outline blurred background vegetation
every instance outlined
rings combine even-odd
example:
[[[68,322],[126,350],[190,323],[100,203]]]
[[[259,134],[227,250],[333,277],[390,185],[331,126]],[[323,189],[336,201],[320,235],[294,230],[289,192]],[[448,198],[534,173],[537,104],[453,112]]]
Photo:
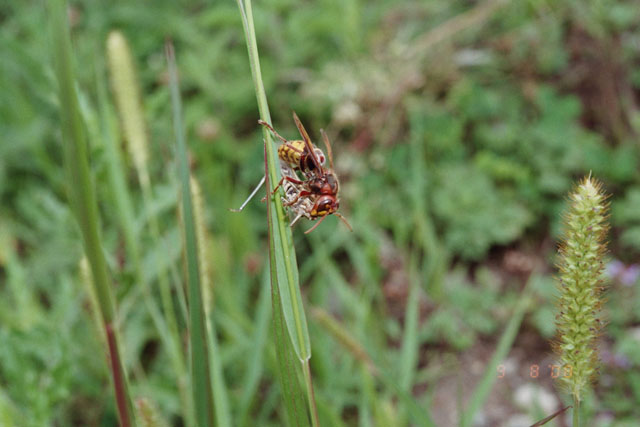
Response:
[[[406,408],[389,383],[368,384],[357,356],[326,324],[329,313],[381,370],[392,376],[439,427],[457,424],[528,281],[533,299],[511,349],[494,373],[495,383],[474,418],[474,425],[527,425],[559,408],[564,395],[555,389],[548,366],[554,363],[549,343],[554,334],[554,256],[566,194],[576,180],[592,171],[611,195],[610,287],[605,308],[609,324],[601,341],[602,374],[586,407],[593,426],[640,425],[640,293],[638,286],[640,243],[640,109],[640,9],[634,0],[544,1],[259,0],[253,10],[265,84],[276,129],[287,138],[297,137],[290,114],[294,109],[316,141],[322,126],[332,140],[341,190],[341,210],[355,228],[352,234],[334,217],[308,236],[302,235],[309,223],[298,224],[294,233],[306,307],[309,312],[314,382],[322,425],[400,425],[406,422]],[[161,305],[155,281],[166,270],[172,284],[183,285],[170,101],[162,44],[169,37],[176,45],[192,171],[199,183],[208,237],[210,308],[217,327],[218,353],[234,425],[280,425],[281,402],[270,329],[265,205],[257,198],[241,215],[227,211],[239,205],[264,173],[262,138],[241,22],[235,1],[71,1],[70,12],[81,103],[90,142],[90,161],[100,204],[105,251],[115,282],[125,360],[135,398],[148,398],[171,425],[182,425],[177,375],[163,337],[151,320],[117,221],[116,198],[108,183],[108,136],[124,144],[113,107],[104,112],[99,87],[107,81],[105,47],[108,32],[119,29],[130,43],[139,74],[149,145],[150,200],[145,203],[132,158],[123,150],[135,215],[135,236],[141,248],[143,274],[152,284],[153,304]],[[0,425],[115,425],[117,419],[99,330],[92,317],[82,269],[80,237],[67,204],[47,13],[42,1],[2,1],[0,9]],[[180,295],[173,293],[180,326],[185,326]]]

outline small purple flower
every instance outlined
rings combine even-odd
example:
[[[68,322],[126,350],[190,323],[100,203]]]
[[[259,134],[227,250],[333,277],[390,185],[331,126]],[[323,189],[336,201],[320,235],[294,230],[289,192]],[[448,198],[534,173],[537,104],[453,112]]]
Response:
[[[623,369],[627,369],[631,368],[632,364],[628,357],[625,355],[620,353],[616,353],[614,356],[614,362],[616,366]]]
[[[621,275],[620,278],[621,283],[626,286],[630,286],[634,285],[637,281],[640,274],[640,266],[636,264],[631,264],[633,265],[629,265]]]
[[[625,286],[629,287],[635,284],[640,276],[640,265],[636,264],[625,265],[625,264],[618,260],[613,260],[607,265],[605,273],[610,279],[615,280]]]
[[[617,278],[622,272],[625,268],[625,266],[621,261],[617,260],[612,260],[612,261],[608,263],[605,270],[605,274],[611,279]]]
[[[627,356],[621,353],[615,352],[615,353],[608,350],[601,350],[601,360],[606,364],[613,367],[621,369],[627,369],[631,368],[632,364]]]

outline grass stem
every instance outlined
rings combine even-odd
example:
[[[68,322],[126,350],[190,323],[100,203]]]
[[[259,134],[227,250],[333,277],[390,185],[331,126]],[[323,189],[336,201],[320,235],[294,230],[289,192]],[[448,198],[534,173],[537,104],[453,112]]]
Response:
[[[302,362],[303,372],[308,395],[309,397],[308,401],[312,424],[313,427],[319,427],[319,420],[316,405],[311,374],[309,361],[308,359]]]

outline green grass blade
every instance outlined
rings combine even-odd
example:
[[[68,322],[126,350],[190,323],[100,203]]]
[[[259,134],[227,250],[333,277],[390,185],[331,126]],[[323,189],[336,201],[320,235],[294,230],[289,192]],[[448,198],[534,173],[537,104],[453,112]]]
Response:
[[[105,51],[114,99],[119,113],[122,133],[134,165],[142,191],[143,201],[143,210],[148,220],[151,238],[160,244],[161,240],[160,228],[157,213],[152,213],[153,195],[148,169],[149,138],[146,128],[139,81],[136,71],[133,57],[127,40],[123,34],[117,31],[113,31],[108,35]],[[169,349],[178,376],[182,378],[186,370],[181,349],[181,341],[179,333],[177,317],[174,309],[167,270],[173,269],[173,264],[166,261],[166,254],[170,252],[169,248],[165,246],[163,251],[155,251],[154,269],[158,276],[158,281],[161,300],[164,313],[167,320],[168,332],[167,336],[171,338],[172,342]],[[138,281],[145,287],[151,282],[150,276]],[[183,399],[183,409],[191,405]],[[177,294],[182,295],[181,289],[177,289]],[[181,395],[185,394],[181,386]]]
[[[252,400],[256,395],[263,370],[263,355],[269,334],[269,319],[271,315],[270,294],[270,289],[269,282],[265,276],[264,284],[261,289],[257,304],[255,323],[256,327],[251,340],[254,345],[255,351],[252,352],[247,362],[247,368],[245,377],[242,382],[244,386],[239,406],[238,418],[241,421],[236,424],[244,427],[250,425],[249,420],[249,411]]]
[[[274,340],[276,347],[278,368],[277,371],[281,387],[289,425],[300,427],[309,426],[309,420],[305,406],[304,399],[304,392],[298,380],[298,373],[300,365],[296,359],[292,343],[288,336],[283,312],[281,306],[281,299],[278,290],[278,286],[274,282],[276,276],[274,271],[275,265],[272,244],[270,240],[271,295],[272,299]]]
[[[267,203],[272,293],[278,296],[274,300],[274,319],[281,314],[285,324],[293,348],[302,365],[307,393],[307,400],[313,426],[319,425],[309,363],[311,355],[310,339],[300,290],[295,250],[293,243],[292,234],[280,197],[268,197]],[[265,91],[263,85],[250,0],[236,0],[241,14],[253,80],[261,119],[270,123],[271,120]],[[266,128],[263,130],[265,145],[265,169],[267,194],[271,194],[271,187],[280,180],[280,168],[270,134]],[[302,418],[293,404],[299,396],[299,391],[294,388],[283,387],[289,418],[298,420]],[[292,369],[280,365],[282,378],[290,376],[290,385],[297,383]],[[281,340],[277,344],[279,361],[288,355],[287,344]],[[279,329],[276,322],[275,328]]]
[[[369,356],[363,345],[357,341],[355,337],[350,334],[347,328],[323,309],[314,307],[311,312],[312,316],[316,323],[327,331],[344,348],[360,363],[368,369],[371,373],[378,374],[378,370]]]
[[[430,418],[429,412],[419,406],[412,395],[399,386],[397,375],[390,375],[391,370],[375,362],[369,355],[365,349],[348,331],[341,323],[322,310],[317,309],[312,312],[315,319],[321,327],[325,329],[343,347],[373,375],[383,384],[396,395],[398,399],[403,405],[408,414],[409,419],[412,425],[424,427],[432,427],[435,425]],[[331,265],[327,268],[335,272],[336,281],[344,280],[335,270],[335,266]]]
[[[127,377],[120,358],[119,346],[115,326],[115,306],[111,288],[111,281],[103,251],[98,226],[98,209],[89,169],[87,143],[75,87],[75,79],[72,64],[71,44],[67,16],[67,9],[65,0],[55,0],[50,2],[53,26],[52,31],[55,70],[59,88],[60,111],[63,140],[64,161],[67,175],[70,202],[81,232],[85,251],[91,270],[95,291],[100,309],[101,318],[105,329],[110,359],[110,366],[113,379],[120,424],[127,427],[135,424],[132,402],[129,394]]]
[[[196,230],[196,239],[198,246],[200,281],[203,299],[205,318],[210,348],[209,352],[213,395],[216,411],[216,425],[220,427],[228,427],[232,426],[227,388],[224,377],[222,362],[219,356],[220,350],[215,322],[212,315],[214,295],[214,287],[211,279],[212,261],[209,251],[211,246],[204,219],[204,200],[200,184],[192,174],[190,178],[191,192]]]
[[[409,266],[410,284],[410,291],[405,312],[405,325],[401,353],[399,379],[400,388],[407,392],[411,391],[417,365],[419,346],[418,328],[419,304],[419,295],[420,287],[415,266],[417,262],[415,253],[410,256]]]
[[[514,311],[499,341],[495,351],[488,365],[482,378],[476,387],[469,401],[468,408],[464,411],[461,422],[461,426],[466,427],[471,426],[472,421],[475,414],[482,406],[485,402],[497,377],[496,370],[499,364],[504,360],[512,346],[524,317],[531,304],[531,288],[530,284],[535,273],[532,273],[522,292]]]
[[[113,113],[108,102],[106,79],[102,70],[101,64],[96,64],[96,89],[101,126],[101,136],[107,162],[107,173],[118,222],[121,228],[128,257],[140,280],[141,272],[141,253],[135,230],[135,217],[133,204],[127,184],[123,159],[116,139],[117,131],[117,125],[113,117]]]
[[[233,424],[230,409],[228,393],[226,384],[224,380],[223,367],[220,358],[215,356],[220,353],[215,324],[212,319],[208,319],[208,332],[211,345],[211,354],[210,361],[212,369],[212,383],[213,395],[216,411],[216,426],[223,427],[231,427]]]
[[[174,52],[171,44],[166,45],[166,55],[168,64],[176,146],[176,152],[181,188],[181,198],[184,227],[184,233],[189,311],[189,337],[191,360],[191,383],[197,423],[198,427],[213,426],[215,418],[211,382],[211,371],[209,360],[205,317],[200,284],[198,249],[190,186],[190,174],[187,157],[187,151],[182,119],[182,110]]]
[[[273,242],[276,281],[282,301],[282,308],[288,331],[298,358],[302,361],[308,360],[311,355],[309,334],[300,291],[297,265],[291,230],[288,224],[288,220],[280,199],[278,196],[269,198],[268,206],[274,214],[270,216],[269,224],[270,236]],[[238,0],[238,5],[240,9],[247,45],[260,116],[262,120],[271,123],[269,109],[261,75],[259,58],[252,15],[251,2]],[[279,162],[275,152],[270,133],[264,128],[264,136],[266,143],[267,171],[267,191],[271,191],[270,187],[280,180]]]
[[[154,271],[158,274],[161,299],[166,321],[162,317],[151,296],[151,285],[153,278],[144,274],[143,260],[138,241],[139,237],[136,229],[134,209],[127,184],[123,153],[117,137],[120,133],[114,111],[108,102],[107,85],[100,66],[97,76],[97,91],[103,129],[102,133],[107,161],[108,174],[119,223],[122,229],[127,252],[135,271],[137,284],[143,288],[142,295],[169,355],[176,377],[182,379],[186,376],[186,364],[171,295],[170,285],[166,273],[166,253],[160,254],[154,251]],[[123,135],[134,161],[138,178],[142,185],[144,211],[148,213],[151,202],[151,187],[146,163],[148,159],[147,150],[149,143],[145,123],[139,87],[132,56],[126,39],[123,34],[113,31],[108,35],[105,52],[116,105],[120,112]],[[190,397],[185,382],[182,380],[178,383],[183,415],[187,423],[193,424]],[[152,239],[160,244],[160,235],[156,217],[152,213],[149,217]]]

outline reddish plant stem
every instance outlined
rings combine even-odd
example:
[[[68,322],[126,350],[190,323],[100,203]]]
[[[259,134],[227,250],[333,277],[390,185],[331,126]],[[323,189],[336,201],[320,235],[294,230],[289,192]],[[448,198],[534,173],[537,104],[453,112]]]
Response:
[[[126,396],[126,383],[123,375],[122,368],[117,341],[116,342],[115,332],[110,322],[105,324],[106,333],[109,353],[109,361],[113,378],[116,401],[118,408],[119,419],[121,427],[131,427],[131,423],[129,417],[129,409]]]

